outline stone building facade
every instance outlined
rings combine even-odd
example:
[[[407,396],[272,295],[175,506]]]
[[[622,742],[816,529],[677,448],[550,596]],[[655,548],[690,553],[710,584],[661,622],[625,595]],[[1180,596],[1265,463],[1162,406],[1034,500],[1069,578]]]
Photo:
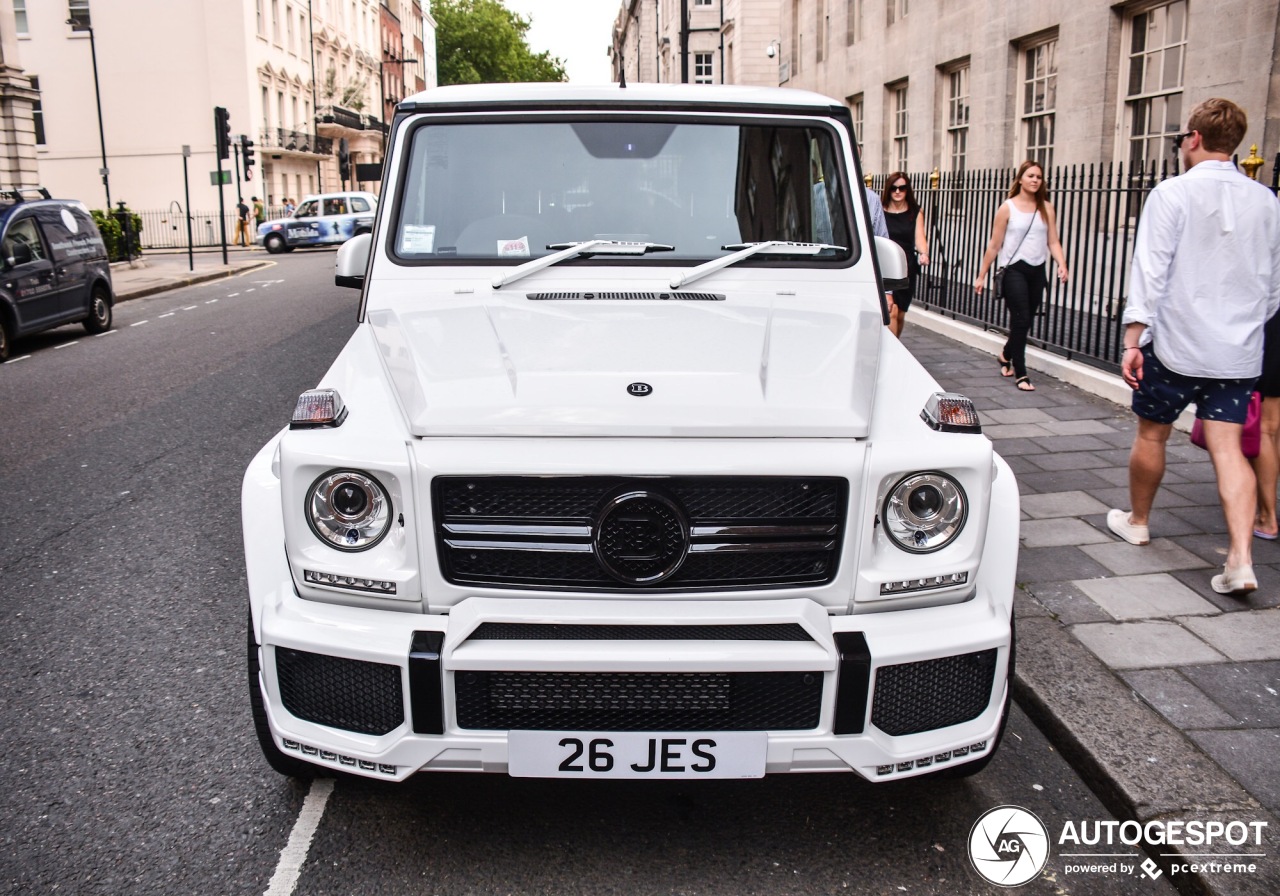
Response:
[[[1170,140],[1197,101],[1221,95],[1242,105],[1251,119],[1240,157],[1255,143],[1268,162],[1261,176],[1270,178],[1271,161],[1280,147],[1280,0],[1035,0],[779,0],[782,52],[780,84],[819,91],[848,102],[861,129],[864,165],[868,172],[1010,167],[1029,157],[1050,165],[1120,162],[1128,165],[1170,158]]]

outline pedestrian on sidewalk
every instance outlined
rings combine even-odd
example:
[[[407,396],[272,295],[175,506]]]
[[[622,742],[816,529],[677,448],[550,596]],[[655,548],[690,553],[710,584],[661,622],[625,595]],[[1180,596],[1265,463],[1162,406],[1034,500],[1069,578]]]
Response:
[[[1243,595],[1258,588],[1250,551],[1256,504],[1256,478],[1241,448],[1241,434],[1254,384],[1262,370],[1264,326],[1280,306],[1280,205],[1268,189],[1239,172],[1230,160],[1248,128],[1245,112],[1229,100],[1212,98],[1192,109],[1184,132],[1173,136],[1174,151],[1180,153],[1186,173],[1162,182],[1149,195],[1139,222],[1131,271],[1131,287],[1122,320],[1124,327],[1122,375],[1134,392],[1132,405],[1139,422],[1129,461],[1130,512],[1112,508],[1106,518],[1110,530],[1133,545],[1149,544],[1149,517],[1165,468],[1166,444],[1177,416],[1193,401],[1202,424],[1228,529],[1229,547],[1223,572],[1212,577],[1211,585],[1217,593]]]
[[[1280,478],[1280,312],[1267,321],[1264,331],[1264,343],[1262,373],[1254,387],[1262,396],[1259,449],[1258,455],[1250,460],[1257,482],[1257,499],[1253,535],[1263,540],[1274,541],[1280,538],[1280,522],[1277,517],[1277,485]]]
[[[1047,198],[1048,192],[1043,167],[1037,162],[1028,159],[1020,165],[1006,201],[998,209],[993,223],[991,236],[974,286],[978,296],[982,294],[989,268],[998,259],[997,274],[1003,269],[1003,295],[1009,314],[1009,337],[998,358],[1002,377],[1015,377],[1015,386],[1022,391],[1036,391],[1027,374],[1025,358],[1027,338],[1035,315],[1041,306],[1047,283],[1045,264],[1050,256],[1056,262],[1058,281],[1065,283],[1070,276],[1056,226],[1056,215]]]
[[[893,290],[893,301],[889,326],[894,335],[900,338],[905,322],[905,316],[914,297],[921,266],[928,266],[928,246],[925,228],[925,217],[916,198],[908,174],[898,171],[888,176],[882,198],[888,236],[904,250],[908,264],[908,287]]]
[[[263,203],[254,195],[251,199],[253,206],[253,216],[255,223],[255,227],[260,225],[265,222],[265,209]]]
[[[241,246],[247,246],[249,237],[249,221],[250,209],[244,202],[243,197],[238,197],[236,209],[237,219],[236,217],[234,244]]]

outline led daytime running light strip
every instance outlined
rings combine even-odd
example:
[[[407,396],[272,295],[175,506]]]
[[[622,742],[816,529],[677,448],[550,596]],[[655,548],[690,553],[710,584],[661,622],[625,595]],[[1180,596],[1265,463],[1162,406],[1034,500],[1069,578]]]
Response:
[[[308,570],[304,570],[304,579],[307,583],[364,592],[384,594],[395,594],[397,590],[396,582],[333,574]]]
[[[967,584],[968,572],[961,572],[952,574],[880,583],[880,595],[896,594],[922,591],[951,586]]]
[[[875,771],[879,777],[897,772],[901,773],[915,769],[930,767],[934,764],[947,762],[954,758],[959,758],[985,751],[988,746],[988,742],[984,740],[971,745],[913,760],[877,766]]]
[[[398,768],[394,765],[376,763],[366,760],[361,760],[334,752],[321,749],[289,739],[283,738],[281,742],[284,748],[299,752],[306,756],[315,757],[325,761],[339,764],[343,766],[356,767],[364,771],[376,771],[386,775],[395,776]]]

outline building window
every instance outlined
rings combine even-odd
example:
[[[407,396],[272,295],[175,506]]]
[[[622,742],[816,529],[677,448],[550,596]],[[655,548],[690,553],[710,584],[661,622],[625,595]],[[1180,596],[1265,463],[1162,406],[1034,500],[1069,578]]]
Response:
[[[1128,21],[1130,32],[1127,87],[1125,100],[1129,139],[1128,161],[1134,166],[1155,162],[1168,157],[1169,147],[1166,137],[1180,130],[1182,119],[1182,96],[1187,30],[1187,2],[1176,0],[1132,16]]]
[[[860,160],[862,156],[864,141],[864,114],[865,108],[863,94],[857,94],[849,99],[853,128],[853,134],[856,150]]]
[[[271,0],[271,11],[272,37],[275,44],[282,45],[282,40],[278,0]]]
[[[847,21],[846,44],[852,45],[862,40],[862,24],[863,0],[847,0]]]
[[[14,0],[13,4],[15,16],[15,33],[20,36],[25,36],[29,35],[26,4],[26,0]]]
[[[713,0],[695,0],[694,6],[710,6],[713,4]]]
[[[713,53],[709,52],[698,52],[694,54],[694,84],[709,84],[713,83]]]
[[[816,41],[816,62],[822,62],[825,58],[829,33],[829,19],[827,13],[827,0],[817,0],[816,23],[817,32]]]
[[[32,118],[36,144],[42,146],[46,144],[46,139],[41,98],[38,94],[32,103]],[[32,90],[39,94],[40,86],[38,76],[30,76],[29,79]]]
[[[1023,96],[1022,100],[1021,127],[1025,159],[1034,160],[1047,169],[1052,167],[1055,130],[1056,86],[1057,72],[1056,57],[1057,37],[1027,48],[1024,53]]]
[[[887,23],[892,24],[899,20],[903,19],[908,13],[908,0],[887,0],[886,4],[887,8]]]
[[[265,38],[266,34],[264,26],[263,0],[255,0],[257,34]]]
[[[908,163],[909,116],[908,109],[908,85],[904,82],[889,87],[892,97],[892,169],[906,171]]]
[[[68,0],[68,7],[69,17],[74,21],[75,25],[84,28],[91,27],[91,19],[89,5],[89,0]]]
[[[950,70],[947,74],[948,83],[947,92],[947,153],[950,171],[963,172],[966,166],[967,142],[970,112],[969,79],[970,67],[967,63]]]

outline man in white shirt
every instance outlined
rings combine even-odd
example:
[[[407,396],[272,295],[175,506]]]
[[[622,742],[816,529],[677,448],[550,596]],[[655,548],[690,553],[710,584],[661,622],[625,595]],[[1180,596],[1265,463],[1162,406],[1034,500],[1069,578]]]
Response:
[[[1241,433],[1252,388],[1262,368],[1263,327],[1280,305],[1280,203],[1268,189],[1240,173],[1229,160],[1248,128],[1244,111],[1226,99],[1209,99],[1192,109],[1185,132],[1172,137],[1187,172],[1157,185],[1148,198],[1139,224],[1124,323],[1122,374],[1134,392],[1132,407],[1140,420],[1129,463],[1131,512],[1114,509],[1107,514],[1108,528],[1126,541],[1139,545],[1149,543],[1149,515],[1165,469],[1165,447],[1175,419],[1194,401],[1215,470],[1230,542],[1223,573],[1213,577],[1211,584],[1218,593],[1244,595],[1258,588],[1250,553],[1256,502],[1254,474],[1241,450]]]

